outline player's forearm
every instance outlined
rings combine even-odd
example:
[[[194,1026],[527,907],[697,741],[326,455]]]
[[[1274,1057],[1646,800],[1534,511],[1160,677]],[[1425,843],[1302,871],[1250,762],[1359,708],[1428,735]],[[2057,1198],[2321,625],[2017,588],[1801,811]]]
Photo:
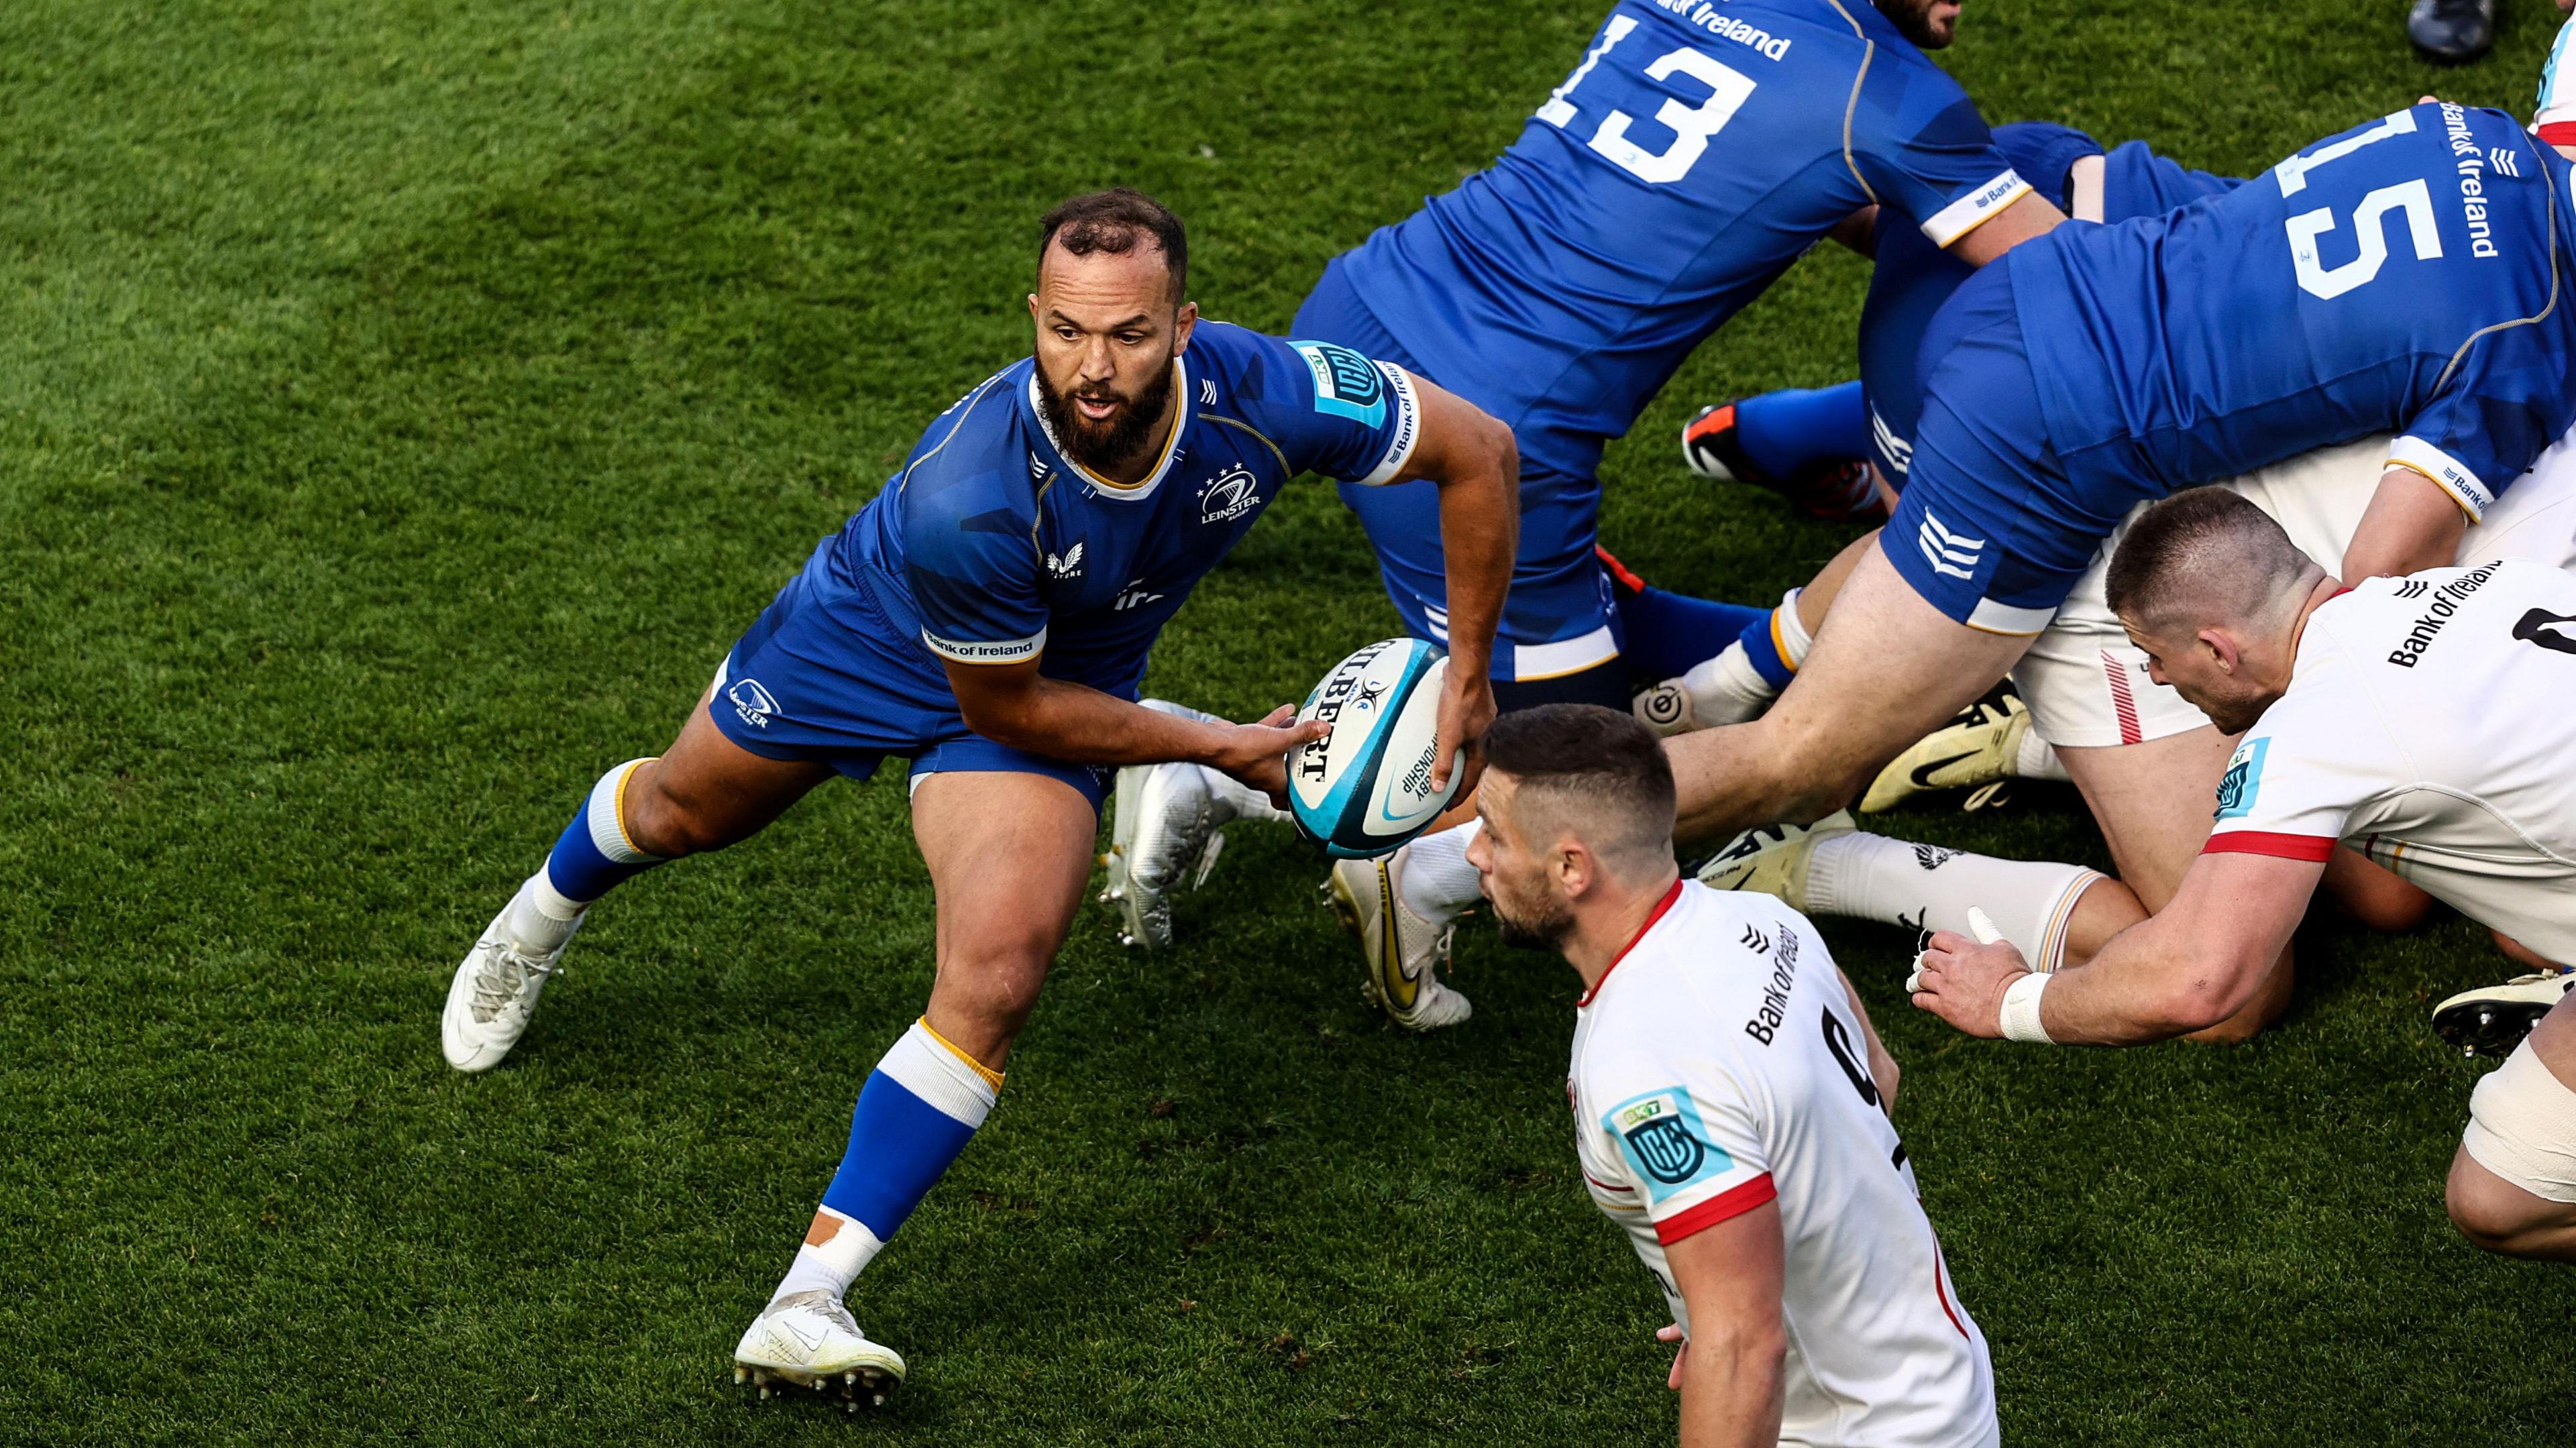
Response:
[[[1775,1324],[1768,1332],[1752,1327],[1701,1329],[1691,1337],[1684,1363],[1679,1440],[1683,1448],[1769,1448],[1777,1444],[1782,1420],[1785,1341]]]
[[[1516,559],[1519,510],[1517,453],[1507,429],[1496,423],[1494,444],[1474,463],[1439,480],[1439,509],[1447,573],[1445,589],[1452,668],[1482,678],[1491,662],[1492,645]]]
[[[2227,1020],[2254,995],[2279,947],[2258,956],[2259,945],[2193,928],[2188,922],[2160,915],[2117,934],[2085,965],[2061,970],[2050,981],[2041,1002],[2041,1021],[2050,1039],[2056,1043],[2116,1046],[2142,1044],[2180,1037]]]
[[[2341,561],[2339,580],[2349,587],[2372,577],[2398,576],[2454,564],[2467,524],[2467,516],[2450,494],[2414,468],[2391,467],[2385,473]]]
[[[1212,762],[1229,736],[1223,727],[1151,710],[1079,684],[1036,677],[1006,703],[987,703],[966,709],[966,723],[978,733],[1001,744],[1072,764],[1120,765],[1181,760]]]

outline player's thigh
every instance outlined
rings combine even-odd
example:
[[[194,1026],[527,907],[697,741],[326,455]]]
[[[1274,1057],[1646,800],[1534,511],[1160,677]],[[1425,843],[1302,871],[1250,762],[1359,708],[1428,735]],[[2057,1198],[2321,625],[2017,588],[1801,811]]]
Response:
[[[1068,932],[1089,875],[1097,822],[1096,797],[1051,774],[998,770],[958,770],[927,774],[911,792],[913,831],[932,880],[936,901],[937,980],[934,986],[932,1025],[987,1064],[995,1066]]]
[[[2552,1232],[2559,1241],[2542,1255],[2576,1256],[2576,1243],[2566,1237],[2576,1224],[2576,1140],[2568,1104],[2576,1098],[2576,995],[2549,1011],[2505,1067],[2482,1079],[2472,1098],[2472,1119],[2449,1175],[2445,1194],[2453,1221],[2482,1246],[2502,1250],[2528,1250],[2533,1244],[2513,1240],[2531,1232]]]
[[[1994,633],[1955,622],[1918,594],[1887,560],[1883,548],[1872,547],[1855,560],[1797,676],[1759,723],[1777,728],[1787,756],[1808,772],[1859,782],[1995,685],[2030,642],[2029,636]]]
[[[730,740],[714,723],[705,702],[694,708],[674,741],[658,759],[640,768],[628,785],[625,803],[627,828],[638,847],[660,856],[674,857],[727,846],[758,832],[807,792],[832,775],[832,766],[817,761],[775,759],[752,753]]]
[[[2205,725],[2141,743],[2101,747],[2060,747],[2058,753],[2104,836],[2122,879],[2151,913],[2162,908],[2176,894],[2183,876],[2207,840],[2211,824],[2211,804],[2233,749],[2232,739]]]

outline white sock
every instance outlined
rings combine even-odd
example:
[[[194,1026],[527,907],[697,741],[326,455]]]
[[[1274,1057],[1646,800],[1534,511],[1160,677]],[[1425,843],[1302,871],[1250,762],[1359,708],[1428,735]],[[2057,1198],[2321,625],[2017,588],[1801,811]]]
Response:
[[[1915,928],[1969,933],[1967,910],[1981,907],[2037,971],[2053,971],[2063,960],[2068,925],[2079,897],[2103,875],[2089,868],[2061,863],[2008,860],[1939,848],[1855,831],[1819,841],[1809,863],[1807,911],[1814,913],[1849,916]]]
[[[1760,716],[1778,693],[1753,667],[1743,643],[1736,639],[1718,655],[1691,668],[1679,681],[1691,701],[1693,723],[1702,729],[1746,722]]]
[[[2063,764],[2050,744],[2032,728],[2024,733],[2008,773],[2015,778],[2070,782],[2070,778]]]
[[[1802,666],[1812,647],[1812,636],[1800,619],[1797,605],[1803,589],[1794,587],[1785,593],[1773,617],[1775,634],[1783,649],[1786,662],[1794,669]]]
[[[1262,822],[1288,822],[1291,818],[1289,812],[1272,804],[1267,795],[1211,767],[1200,766],[1212,795],[1219,805],[1221,814],[1228,814],[1228,819]]]
[[[1481,828],[1481,819],[1451,829],[1419,837],[1408,848],[1398,888],[1403,904],[1416,915],[1435,923],[1445,923],[1482,898],[1479,872],[1466,858],[1466,850]]]
[[[588,905],[570,900],[553,887],[548,871],[542,868],[522,885],[504,913],[503,927],[518,945],[542,954],[560,947],[569,939]]]
[[[817,1213],[837,1219],[841,1226],[833,1238],[821,1246],[801,1244],[791,1267],[781,1281],[771,1300],[795,1293],[816,1290],[828,1291],[835,1300],[842,1298],[861,1271],[885,1246],[861,1222],[822,1206]]]

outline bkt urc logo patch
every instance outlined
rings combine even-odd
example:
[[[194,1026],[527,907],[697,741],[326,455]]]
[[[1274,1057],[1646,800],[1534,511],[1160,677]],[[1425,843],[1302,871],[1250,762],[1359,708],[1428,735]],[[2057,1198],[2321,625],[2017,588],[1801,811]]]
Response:
[[[1313,378],[1315,411],[1345,417],[1373,427],[1382,422],[1386,412],[1386,384],[1375,363],[1351,349],[1330,343],[1305,341],[1290,344],[1307,363]]]
[[[2260,780],[2269,741],[2267,736],[2244,741],[2235,752],[2217,791],[2216,819],[2242,818],[2250,815],[2259,793]]]
[[[1650,1202],[1660,1202],[1694,1185],[1720,1175],[1732,1167],[1732,1158],[1720,1147],[1711,1142],[1689,1093],[1678,1085],[1632,1099],[1607,1112],[1603,1125],[1618,1139],[1623,1156],[1647,1184]]]

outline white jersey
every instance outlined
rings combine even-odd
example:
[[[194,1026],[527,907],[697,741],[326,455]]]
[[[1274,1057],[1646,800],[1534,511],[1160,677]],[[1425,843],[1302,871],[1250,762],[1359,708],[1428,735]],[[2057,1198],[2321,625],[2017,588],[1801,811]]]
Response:
[[[2340,839],[2467,915],[2553,960],[2576,962],[2576,576],[2535,560],[2511,559],[2368,581],[2313,610],[2301,636],[2289,690],[2247,731],[2222,782],[2209,852],[2250,852],[2321,862]]]
[[[1988,1346],[1953,1290],[1904,1152],[1868,1072],[1866,1040],[1825,945],[1805,918],[1771,896],[1715,890],[1683,880],[1580,1006],[1568,1086],[1582,1167],[1595,1202],[1626,1231],[1685,1329],[1690,1325],[1667,1265],[1665,1246],[1776,1199],[1785,1241],[1783,1316],[1787,1340],[1782,1444],[1951,1448],[1999,1441]]]

